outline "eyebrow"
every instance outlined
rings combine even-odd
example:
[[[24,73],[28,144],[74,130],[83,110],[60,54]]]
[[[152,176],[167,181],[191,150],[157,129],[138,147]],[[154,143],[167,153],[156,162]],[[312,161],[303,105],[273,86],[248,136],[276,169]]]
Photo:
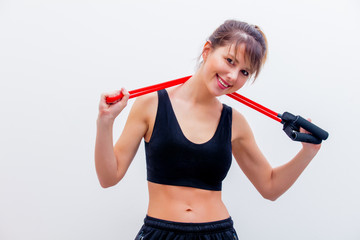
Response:
[[[238,62],[237,58],[235,58],[235,56],[233,54],[229,53],[227,54],[233,59],[235,59],[235,63],[236,62],[239,63],[239,60]]]
[[[239,62],[232,53],[229,52],[228,54],[231,58],[235,59],[235,62],[239,63]],[[244,67],[244,69],[250,73],[251,73],[251,70],[250,69],[252,68],[248,67]]]

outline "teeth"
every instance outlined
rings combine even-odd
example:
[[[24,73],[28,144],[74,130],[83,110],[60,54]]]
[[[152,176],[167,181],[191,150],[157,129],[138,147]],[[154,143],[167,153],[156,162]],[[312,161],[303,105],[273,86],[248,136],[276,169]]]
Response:
[[[217,77],[219,81],[223,86],[227,88],[228,87],[230,86],[228,85],[227,85],[221,80],[219,76]]]

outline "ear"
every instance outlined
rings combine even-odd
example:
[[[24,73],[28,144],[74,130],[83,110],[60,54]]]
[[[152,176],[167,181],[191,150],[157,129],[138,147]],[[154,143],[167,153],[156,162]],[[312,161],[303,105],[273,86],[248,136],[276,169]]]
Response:
[[[203,61],[205,62],[212,48],[212,44],[210,40],[208,40],[205,44],[203,48],[202,55]]]

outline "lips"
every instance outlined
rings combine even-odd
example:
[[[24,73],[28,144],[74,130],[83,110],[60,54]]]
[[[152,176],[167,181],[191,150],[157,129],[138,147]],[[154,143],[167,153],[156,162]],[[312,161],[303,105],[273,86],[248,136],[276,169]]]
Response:
[[[218,84],[221,89],[225,89],[231,87],[231,85],[229,84],[224,80],[217,74],[216,75]]]

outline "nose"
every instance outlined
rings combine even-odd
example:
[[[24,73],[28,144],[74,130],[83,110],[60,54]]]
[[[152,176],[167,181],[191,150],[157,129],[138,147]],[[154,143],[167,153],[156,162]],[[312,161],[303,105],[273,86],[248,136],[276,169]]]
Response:
[[[227,74],[228,79],[227,80],[232,84],[237,80],[239,72],[237,70],[233,69]]]

